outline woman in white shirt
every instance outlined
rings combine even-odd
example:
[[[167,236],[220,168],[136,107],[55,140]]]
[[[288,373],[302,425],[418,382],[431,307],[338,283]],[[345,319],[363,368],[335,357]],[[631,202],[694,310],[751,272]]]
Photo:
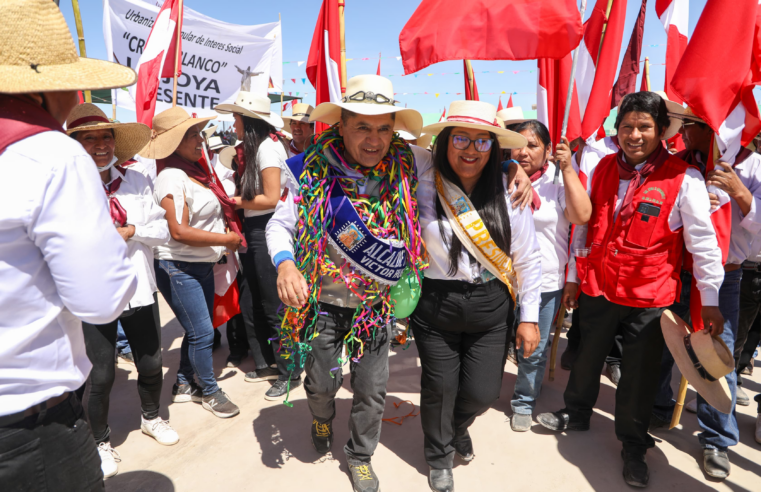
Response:
[[[142,412],[141,427],[143,432],[165,445],[175,444],[179,439],[176,432],[159,415],[159,403],[163,380],[161,346],[161,329],[157,299],[152,248],[166,242],[170,238],[163,210],[153,202],[150,182],[141,173],[120,167],[122,163],[129,159],[147,143],[150,137],[148,126],[139,123],[119,124],[110,122],[102,111],[94,104],[80,104],[73,109],[67,120],[67,133],[80,143],[98,167],[114,226],[127,244],[127,253],[136,270],[138,282],[137,291],[118,320],[102,325],[82,322],[87,354],[93,367],[84,389],[83,401],[99,452],[104,477],[109,477],[117,473],[116,452],[110,445],[110,430],[107,423],[110,395],[115,376],[114,356],[117,334],[117,323],[121,323],[133,352],[138,378],[137,383]]]
[[[235,172],[236,192],[234,199],[244,218],[244,228],[248,245],[247,251],[241,256],[243,273],[248,287],[241,302],[241,309],[256,370],[247,373],[244,378],[248,382],[276,381],[265,393],[266,400],[283,400],[289,389],[290,376],[290,391],[301,385],[300,371],[287,369],[294,361],[280,357],[275,350],[279,345],[267,341],[279,338],[280,324],[278,309],[281,303],[277,292],[277,271],[268,254],[265,230],[279,200],[286,188],[286,161],[288,157],[282,135],[276,130],[283,127],[282,118],[270,112],[270,98],[241,91],[235,103],[216,106],[216,112],[234,115],[236,136],[244,144],[236,146]],[[276,362],[277,368],[270,367]]]
[[[240,410],[218,386],[212,366],[214,285],[214,265],[227,259],[226,252],[236,252],[243,239],[240,223],[234,212],[234,202],[229,199],[216,175],[208,165],[199,163],[203,155],[201,129],[211,118],[192,119],[183,108],[174,107],[155,116],[153,120],[153,136],[149,144],[140,152],[143,157],[156,159],[158,174],[155,184],[154,199],[165,211],[171,238],[166,244],[156,247],[156,274],[158,287],[186,333],[181,346],[180,366],[172,393],[174,402],[201,402],[203,408],[222,418],[234,417]]]
[[[534,194],[533,215],[537,238],[541,247],[542,265],[541,300],[538,322],[541,339],[537,348],[530,356],[525,356],[525,351],[516,350],[518,373],[511,404],[513,412],[510,425],[514,431],[523,432],[529,430],[532,424],[532,413],[540,393],[547,359],[546,350],[551,327],[560,306],[565,279],[565,271],[568,260],[570,224],[586,224],[591,214],[591,201],[572,164],[571,154],[566,138],[559,144],[553,158],[550,134],[545,125],[536,120],[526,120],[513,129],[527,139],[527,146],[512,150],[512,158],[520,164],[531,180]],[[562,178],[559,184],[553,184],[556,166],[560,167]]]
[[[421,421],[425,438],[424,451],[430,469],[429,484],[434,492],[454,489],[452,469],[455,452],[466,462],[475,458],[468,429],[477,415],[491,405],[499,396],[508,340],[507,318],[511,309],[511,291],[521,297],[525,305],[517,335],[517,342],[529,355],[539,342],[538,318],[541,274],[541,257],[530,210],[511,207],[506,178],[502,170],[500,148],[525,147],[525,138],[498,125],[495,106],[479,101],[459,101],[451,104],[446,121],[423,127],[423,133],[437,135],[431,162],[417,161],[419,184],[417,193],[421,225],[430,263],[423,280],[421,298],[410,320],[421,362]]]

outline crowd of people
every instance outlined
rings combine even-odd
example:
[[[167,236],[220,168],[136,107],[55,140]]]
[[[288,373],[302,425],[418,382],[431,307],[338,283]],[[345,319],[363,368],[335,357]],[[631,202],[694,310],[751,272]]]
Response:
[[[741,440],[734,405],[750,405],[739,375],[750,369],[759,334],[761,254],[761,155],[746,148],[716,160],[712,155],[713,130],[695,114],[658,93],[644,91],[625,95],[618,108],[614,137],[584,142],[553,141],[545,124],[480,101],[453,101],[444,120],[424,127],[421,113],[395,104],[392,82],[378,75],[349,78],[343,100],[319,105],[295,104],[289,118],[274,114],[268,96],[241,90],[235,102],[213,108],[234,118],[234,141],[178,106],[156,114],[151,125],[112,122],[95,104],[78,104],[76,90],[127,87],[137,78],[130,68],[78,56],[62,14],[50,0],[11,0],[0,4],[5,23],[49,27],[12,31],[28,50],[4,49],[0,59],[0,171],[0,312],[9,313],[0,329],[0,485],[3,490],[104,490],[104,479],[116,475],[121,457],[111,444],[108,414],[120,330],[136,367],[142,433],[169,447],[182,438],[159,413],[163,376],[159,292],[185,331],[171,396],[172,403],[195,402],[218,418],[235,418],[244,402],[231,400],[215,377],[211,355],[220,335],[214,303],[236,291],[236,314],[227,317],[228,367],[240,367],[251,352],[254,369],[244,375],[248,383],[271,382],[264,399],[286,402],[294,391],[304,391],[312,417],[309,440],[321,456],[332,450],[336,395],[348,370],[353,394],[345,456],[356,492],[381,490],[371,459],[379,442],[389,371],[389,346],[414,340],[421,362],[420,416],[431,491],[454,491],[454,460],[473,461],[477,453],[468,428],[500,395],[509,346],[514,345],[518,373],[511,401],[511,429],[525,433],[535,422],[555,432],[588,431],[605,363],[616,390],[615,432],[622,445],[624,482],[637,488],[649,485],[646,451],[656,445],[652,435],[669,428],[676,404],[670,380],[674,363],[699,393],[686,407],[698,414],[704,473],[719,480],[731,474],[727,451]],[[561,365],[571,370],[561,410],[534,415],[547,365],[552,328],[567,310],[574,315]],[[680,134],[686,150],[678,152],[665,142]],[[754,437],[761,443],[761,416]]]

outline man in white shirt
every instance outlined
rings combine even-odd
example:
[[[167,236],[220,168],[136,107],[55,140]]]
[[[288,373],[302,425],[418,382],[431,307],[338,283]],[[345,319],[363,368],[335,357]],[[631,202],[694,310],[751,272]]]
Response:
[[[304,152],[311,141],[314,134],[315,123],[309,121],[311,113],[314,109],[311,105],[304,103],[293,104],[291,117],[282,117],[285,124],[289,125],[290,132],[293,138],[290,142],[288,150],[289,158]]]
[[[5,314],[0,322],[0,456],[15,456],[13,463],[0,468],[0,489],[77,491],[103,490],[103,477],[95,444],[79,402],[72,392],[83,384],[92,368],[85,351],[81,322],[108,323],[119,316],[137,289],[135,270],[126,256],[127,246],[113,225],[96,168],[80,144],[65,135],[62,125],[77,102],[77,88],[104,89],[132,85],[136,77],[132,69],[92,59],[80,60],[63,16],[50,0],[13,0],[0,3],[0,15],[7,24],[30,27],[4,31],[0,39],[0,165],[0,312]]]

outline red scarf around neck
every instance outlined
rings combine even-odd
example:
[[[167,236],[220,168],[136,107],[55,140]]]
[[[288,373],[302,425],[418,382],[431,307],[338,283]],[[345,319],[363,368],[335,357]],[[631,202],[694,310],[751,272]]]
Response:
[[[238,234],[242,240],[241,246],[246,247],[245,237],[242,231],[242,226],[239,218],[235,211],[235,202],[229,198],[216,174],[212,177],[209,173],[208,167],[198,162],[191,162],[183,158],[176,154],[173,154],[166,158],[157,160],[157,168],[158,174],[167,168],[176,168],[186,173],[188,177],[192,178],[206,186],[212,191],[221,206],[225,216],[227,227]]]
[[[532,174],[529,178],[531,183],[533,183],[540,179],[546,172],[548,170],[549,164],[547,161],[543,166]],[[541,205],[541,201],[539,196],[536,190],[532,187],[532,202],[531,204],[532,212],[539,210]]]
[[[0,134],[0,155],[4,152],[7,147],[28,137],[47,131],[59,131],[63,133],[63,128],[50,114],[41,107],[17,97],[5,94],[0,94],[0,126],[2,130]]]
[[[620,180],[630,180],[619,213],[619,219],[624,223],[635,210],[629,210],[629,206],[633,200],[635,192],[646,178],[665,163],[670,155],[661,143],[660,143],[647,159],[642,167],[638,170],[632,165],[625,161],[623,150],[619,150],[617,154],[617,163]]]
[[[115,194],[119,189],[122,182],[122,177],[125,173],[125,171],[119,167],[114,167],[119,174],[123,175],[118,177],[108,184],[104,184],[104,188],[109,201],[109,209],[111,218],[118,227],[124,227],[127,222],[127,213],[119,201]]]

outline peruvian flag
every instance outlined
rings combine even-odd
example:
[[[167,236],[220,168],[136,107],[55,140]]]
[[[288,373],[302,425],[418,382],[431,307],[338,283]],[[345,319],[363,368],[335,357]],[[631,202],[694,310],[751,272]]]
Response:
[[[553,144],[557,145],[560,141],[563,120],[566,110],[566,104],[572,67],[572,58],[569,54],[563,58],[558,60],[542,58],[538,60],[537,111],[537,119],[544,124],[549,130],[551,138]],[[570,142],[581,135],[581,122],[577,91],[574,83],[572,99],[566,136]]]
[[[439,122],[445,122],[446,120],[446,109],[445,107],[440,118]]]
[[[177,32],[182,30],[181,0],[165,0],[157,16],[147,40],[142,54],[135,69],[138,75],[137,83],[129,89],[136,102],[137,121],[151,127],[155,112],[160,79],[174,77],[176,72],[178,77],[181,73],[181,62],[175,69],[174,65],[175,59],[181,60],[181,38],[178,46]]]
[[[753,89],[761,80],[761,20],[758,0],[708,0],[671,83],[672,90],[702,119],[716,132],[720,152],[725,162],[733,163],[738,152],[761,132],[761,121]]]
[[[306,69],[307,77],[316,90],[316,105],[326,102],[341,102],[340,48],[338,0],[323,0],[317,20],[307,61]],[[328,126],[318,122],[316,128],[317,133],[322,131]]]
[[[670,100],[680,103],[684,101],[671,89],[671,83],[682,56],[687,46],[688,40],[689,4],[689,0],[656,0],[655,9],[657,14],[667,33],[666,69],[665,74],[665,91]]]
[[[581,135],[585,140],[594,135],[609,115],[612,90],[617,70],[624,28],[627,0],[612,0],[610,14],[606,19],[606,11],[610,0],[598,0],[589,19],[584,24],[584,38],[581,44],[576,76],[576,83],[582,120]]]

